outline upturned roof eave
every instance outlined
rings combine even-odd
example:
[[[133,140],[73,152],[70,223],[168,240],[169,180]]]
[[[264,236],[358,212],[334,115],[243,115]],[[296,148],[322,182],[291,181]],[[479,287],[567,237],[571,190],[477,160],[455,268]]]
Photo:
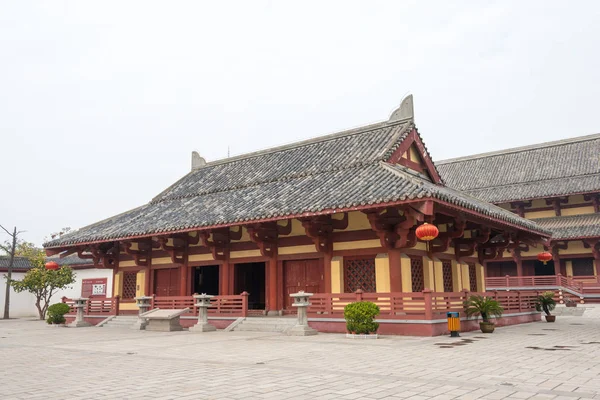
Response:
[[[349,207],[325,209],[320,211],[312,212],[304,212],[282,216],[263,218],[252,220],[231,222],[222,224],[216,224],[192,227],[181,229],[176,228],[169,230],[164,230],[134,235],[117,236],[109,238],[78,242],[67,243],[44,247],[45,251],[60,249],[65,249],[80,246],[127,240],[131,240],[151,237],[161,235],[170,234],[187,233],[197,231],[203,231],[218,228],[232,227],[258,223],[289,220],[290,219],[332,214],[355,211],[359,211],[377,208],[430,201],[452,209],[472,215],[485,220],[501,225],[535,234],[546,240],[551,238],[552,232],[543,230],[535,230],[500,219],[441,200],[434,197],[422,197],[424,198],[408,199],[389,202],[356,206]]]

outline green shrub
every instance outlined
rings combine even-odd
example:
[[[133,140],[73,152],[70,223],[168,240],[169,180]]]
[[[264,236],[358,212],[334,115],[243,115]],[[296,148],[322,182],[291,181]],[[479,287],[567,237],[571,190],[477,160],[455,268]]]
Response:
[[[379,327],[379,323],[375,322],[374,319],[380,312],[379,306],[371,302],[355,302],[345,306],[344,311],[344,317],[346,321],[347,329],[350,332],[358,334],[364,334],[375,333]]]
[[[57,303],[48,307],[47,314],[48,314],[47,323],[50,324],[61,324],[66,322],[64,315],[70,312],[70,308],[68,304],[62,303]]]

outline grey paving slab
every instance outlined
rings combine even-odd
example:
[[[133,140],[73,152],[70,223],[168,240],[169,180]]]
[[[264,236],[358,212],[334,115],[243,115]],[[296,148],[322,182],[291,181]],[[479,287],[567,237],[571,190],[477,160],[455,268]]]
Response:
[[[555,324],[537,323],[496,329],[495,334],[463,333],[461,338],[438,337],[432,338],[398,337],[385,336],[375,341],[354,341],[345,339],[344,335],[325,334],[309,337],[291,337],[278,334],[253,332],[214,332],[204,335],[195,335],[189,332],[157,332],[96,328],[50,328],[40,321],[16,320],[0,321],[0,399],[7,399],[246,399],[523,399],[600,399],[600,319],[561,316]]]

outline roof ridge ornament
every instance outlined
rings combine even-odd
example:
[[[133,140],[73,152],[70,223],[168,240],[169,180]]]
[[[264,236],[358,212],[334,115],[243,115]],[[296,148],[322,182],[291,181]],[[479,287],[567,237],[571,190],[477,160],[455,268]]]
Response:
[[[192,154],[191,166],[191,170],[194,171],[203,167],[207,164],[206,160],[202,157],[201,157],[197,151],[193,151]]]
[[[405,120],[409,120],[414,122],[414,115],[413,98],[412,93],[403,99],[399,107],[394,111],[392,113],[389,119],[389,122],[392,122]]]

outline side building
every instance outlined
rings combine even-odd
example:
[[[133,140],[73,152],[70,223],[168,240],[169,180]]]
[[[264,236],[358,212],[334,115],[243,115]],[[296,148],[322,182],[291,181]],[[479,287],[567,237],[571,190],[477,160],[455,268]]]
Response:
[[[486,275],[492,282],[494,277],[517,276],[525,277],[558,276],[579,280],[598,283],[598,274],[600,270],[600,134],[592,135],[441,161],[436,163],[448,186],[460,190],[531,220],[545,229],[552,231],[552,237],[545,245],[552,258],[548,263],[537,261],[538,250],[525,245],[502,253],[497,259],[486,261]]]
[[[77,257],[75,254],[62,258],[56,256],[48,257],[46,261],[53,261],[62,266],[66,265],[74,269],[76,281],[70,287],[57,291],[51,299],[50,304],[60,302],[63,297],[71,298],[78,297],[101,297],[110,296],[112,292],[112,271],[95,266],[91,260]],[[11,287],[10,300],[10,317],[38,317],[38,311],[35,305],[36,298],[29,292],[16,293]],[[8,256],[0,256],[0,290],[0,311],[4,308],[6,285],[5,276],[8,270],[10,260]],[[13,264],[12,280],[22,280],[25,274],[32,266],[28,259],[24,257],[15,257]]]

